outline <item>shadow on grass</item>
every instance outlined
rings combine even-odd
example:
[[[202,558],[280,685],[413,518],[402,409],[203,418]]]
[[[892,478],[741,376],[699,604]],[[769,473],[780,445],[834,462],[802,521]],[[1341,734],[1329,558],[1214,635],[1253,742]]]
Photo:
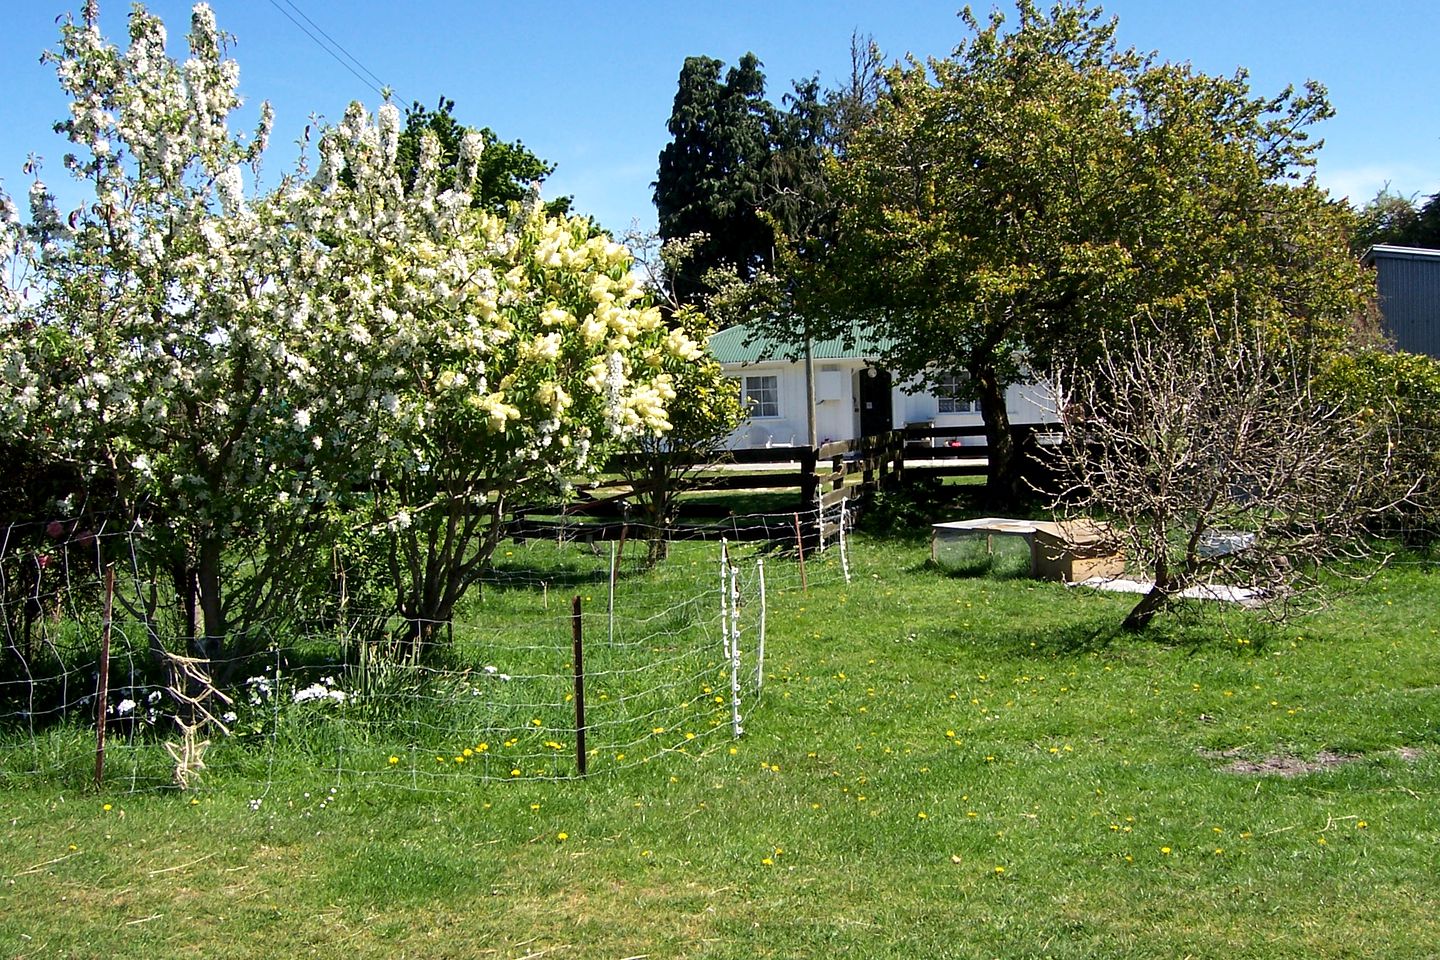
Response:
[[[1037,657],[1071,657],[1106,651],[1127,636],[1121,628],[1118,620],[1093,619],[1054,627],[1022,630],[1004,633],[995,638],[1000,649],[1010,656],[1018,658]]]
[[[939,561],[928,558],[910,569],[913,573],[933,572],[949,579],[961,579],[966,580],[983,578],[999,581],[1027,580],[1031,577],[1029,555],[1019,559],[998,554],[989,556],[982,556],[956,561]]]
[[[1285,627],[1256,619],[1241,612],[1163,615],[1142,630],[1130,631],[1123,628],[1124,608],[1105,613],[1091,613],[1064,623],[1020,627],[982,633],[958,627],[947,628],[940,636],[952,642],[991,649],[1000,657],[1018,659],[1075,657],[1127,648],[1147,648],[1180,650],[1192,657],[1227,649],[1246,656],[1264,652],[1271,643],[1286,635]]]

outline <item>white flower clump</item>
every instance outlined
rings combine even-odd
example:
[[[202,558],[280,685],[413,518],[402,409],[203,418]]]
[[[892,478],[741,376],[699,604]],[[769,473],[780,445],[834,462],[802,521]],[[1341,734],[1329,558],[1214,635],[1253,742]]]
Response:
[[[348,695],[343,691],[326,685],[322,683],[315,683],[295,691],[292,697],[292,701],[297,704],[301,703],[324,700],[331,700],[337,703],[343,703],[348,699]]]

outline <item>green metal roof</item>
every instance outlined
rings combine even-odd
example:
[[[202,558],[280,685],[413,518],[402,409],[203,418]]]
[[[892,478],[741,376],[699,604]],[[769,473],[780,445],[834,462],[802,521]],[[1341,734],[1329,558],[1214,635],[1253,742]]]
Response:
[[[791,343],[763,334],[752,336],[749,325],[735,325],[717,332],[708,340],[708,349],[719,363],[751,363],[793,360],[803,357],[803,344]],[[815,360],[849,359],[870,360],[878,358],[886,348],[894,346],[892,340],[869,335],[855,325],[848,336],[812,340],[812,355]]]

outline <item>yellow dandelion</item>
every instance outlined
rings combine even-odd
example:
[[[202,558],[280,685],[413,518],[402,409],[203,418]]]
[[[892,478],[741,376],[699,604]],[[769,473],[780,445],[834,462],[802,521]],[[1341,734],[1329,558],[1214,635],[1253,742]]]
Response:
[[[770,857],[766,857],[761,860],[761,864],[769,866],[774,864],[774,860]]]
[[[1172,851],[1171,847],[1167,846],[1163,846],[1159,849],[1162,855],[1170,855]]]
[[[1005,867],[998,865],[994,867],[994,874],[1000,875],[1005,873]]]
[[[919,819],[928,819],[928,814],[922,810],[918,812],[917,817]]]
[[[1359,829],[1364,829],[1368,827],[1368,823],[1364,820],[1357,821],[1356,828]]]
[[[390,755],[387,762],[391,765],[395,765],[398,764],[399,760],[398,756],[394,755]]]
[[[568,833],[561,831],[563,832],[558,832],[556,836],[558,841],[562,842],[567,841],[569,837]]]
[[[102,807],[102,811],[107,812],[111,811],[113,809],[112,804],[108,803],[104,803]]]

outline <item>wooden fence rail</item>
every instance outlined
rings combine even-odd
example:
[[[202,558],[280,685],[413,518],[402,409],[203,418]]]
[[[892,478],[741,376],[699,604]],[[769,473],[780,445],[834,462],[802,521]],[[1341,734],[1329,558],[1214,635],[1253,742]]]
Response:
[[[988,467],[983,425],[957,427],[915,427],[849,440],[826,443],[818,447],[783,446],[729,451],[716,463],[701,464],[693,490],[798,490],[793,510],[816,535],[830,536],[832,529],[820,530],[821,517],[832,528],[842,499],[861,505],[878,492],[900,484],[907,472],[930,476],[983,475]],[[636,492],[630,488],[601,497],[588,496],[563,507],[561,519],[534,519],[522,514],[516,517],[509,532],[516,538],[581,537],[592,540],[618,539],[625,534],[623,506]],[[732,539],[774,539],[775,533],[766,522],[736,518],[724,522],[679,524],[672,533],[675,539],[727,536]],[[1014,426],[1018,449],[1024,450],[1059,429],[1051,424]],[[575,520],[590,517],[581,526]]]

